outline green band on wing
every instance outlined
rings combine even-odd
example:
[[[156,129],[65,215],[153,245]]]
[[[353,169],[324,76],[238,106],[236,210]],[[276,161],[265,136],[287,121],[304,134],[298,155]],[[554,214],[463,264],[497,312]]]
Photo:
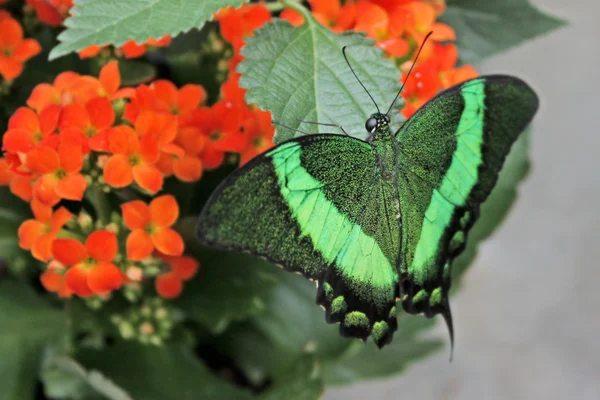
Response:
[[[440,241],[451,220],[455,207],[465,205],[471,191],[477,182],[478,178],[478,169],[482,161],[481,145],[483,141],[483,129],[485,105],[484,80],[469,85],[461,91],[464,101],[464,108],[456,133],[457,143],[450,166],[446,172],[439,188],[433,190],[431,201],[425,213],[421,232],[412,264],[409,268],[409,272],[417,283],[421,284],[438,271],[429,271],[436,266],[434,259],[439,250]]]
[[[395,270],[383,253],[375,239],[365,234],[359,225],[353,223],[343,214],[336,207],[325,195],[321,183],[312,176],[301,164],[301,147],[296,143],[288,143],[280,146],[268,155],[272,158],[283,198],[285,199],[301,229],[302,236],[309,236],[315,247],[328,262],[332,264],[348,279],[348,283],[353,286],[358,295],[372,296],[371,287],[388,289],[384,291],[387,300],[392,297],[397,278]]]

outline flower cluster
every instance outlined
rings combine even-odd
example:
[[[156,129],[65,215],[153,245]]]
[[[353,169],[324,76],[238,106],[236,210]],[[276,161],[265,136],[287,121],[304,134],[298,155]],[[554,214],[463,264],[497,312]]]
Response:
[[[135,88],[121,88],[117,62],[113,61],[102,68],[98,79],[68,71],[58,75],[53,84],[40,84],[33,89],[26,106],[19,108],[10,119],[1,145],[6,157],[0,160],[0,184],[8,184],[13,194],[30,203],[34,218],[24,222],[19,229],[19,245],[48,266],[40,277],[44,287],[63,296],[104,296],[124,286],[137,287],[149,278],[154,278],[156,292],[167,299],[180,295],[183,283],[195,274],[199,266],[195,259],[183,255],[185,245],[180,235],[170,227],[179,219],[179,208],[174,196],[164,195],[154,198],[149,205],[136,199],[122,204],[121,214],[101,211],[108,205],[107,193],[114,192],[119,196],[119,189],[135,190],[154,195],[162,189],[164,178],[171,175],[189,183],[201,177],[204,136],[194,124],[194,111],[200,111],[206,95],[202,86],[188,85],[178,90],[171,82],[161,81]],[[84,210],[76,217],[62,205],[65,200],[82,201],[85,196],[93,206],[94,211]]]
[[[41,52],[41,45],[34,39],[23,39],[23,29],[17,20],[13,19],[9,13],[0,9],[0,76],[6,81],[11,81],[18,77],[22,72],[24,62]]]

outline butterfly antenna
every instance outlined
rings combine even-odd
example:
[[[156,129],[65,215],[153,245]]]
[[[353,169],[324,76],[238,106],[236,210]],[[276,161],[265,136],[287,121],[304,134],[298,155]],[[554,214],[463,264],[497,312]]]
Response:
[[[346,49],[347,45],[342,48],[343,55],[347,64],[349,67],[351,71],[359,83],[361,85],[372,101],[376,108],[378,113],[380,114],[380,111],[377,104],[365,86],[358,77],[351,65],[346,55]]]
[[[448,306],[447,310],[446,310],[441,313],[446,323],[449,333],[451,344],[451,348],[450,357],[449,361],[452,362],[453,357],[454,343],[454,333],[452,316],[450,308]]]
[[[397,100],[400,95],[401,94],[406,82],[412,71],[426,42],[428,38],[432,35],[433,31],[430,31],[426,36],[421,44],[414,60],[410,68],[408,73],[405,78],[403,83],[402,84],[401,88],[392,102],[389,108],[386,113],[387,116],[391,110],[391,109]]]

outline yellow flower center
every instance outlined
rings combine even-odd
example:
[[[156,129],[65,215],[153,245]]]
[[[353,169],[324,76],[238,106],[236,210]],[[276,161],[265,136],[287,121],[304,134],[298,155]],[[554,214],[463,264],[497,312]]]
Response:
[[[94,137],[97,133],[97,128],[91,125],[89,126],[87,126],[84,130],[84,135],[88,138]]]
[[[139,155],[136,154],[134,155],[129,156],[129,161],[132,166],[136,166],[140,164],[141,164],[141,159]]]

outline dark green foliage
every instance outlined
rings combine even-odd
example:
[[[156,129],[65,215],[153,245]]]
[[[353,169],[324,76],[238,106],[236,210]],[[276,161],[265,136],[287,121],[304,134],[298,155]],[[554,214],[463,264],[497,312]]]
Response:
[[[566,24],[564,20],[542,12],[532,5],[530,0],[512,0],[492,1],[470,0],[446,0],[447,8],[440,20],[453,27],[457,34],[456,44],[460,49],[460,60],[466,63],[472,63],[506,50],[521,43],[525,40],[549,33]]]

